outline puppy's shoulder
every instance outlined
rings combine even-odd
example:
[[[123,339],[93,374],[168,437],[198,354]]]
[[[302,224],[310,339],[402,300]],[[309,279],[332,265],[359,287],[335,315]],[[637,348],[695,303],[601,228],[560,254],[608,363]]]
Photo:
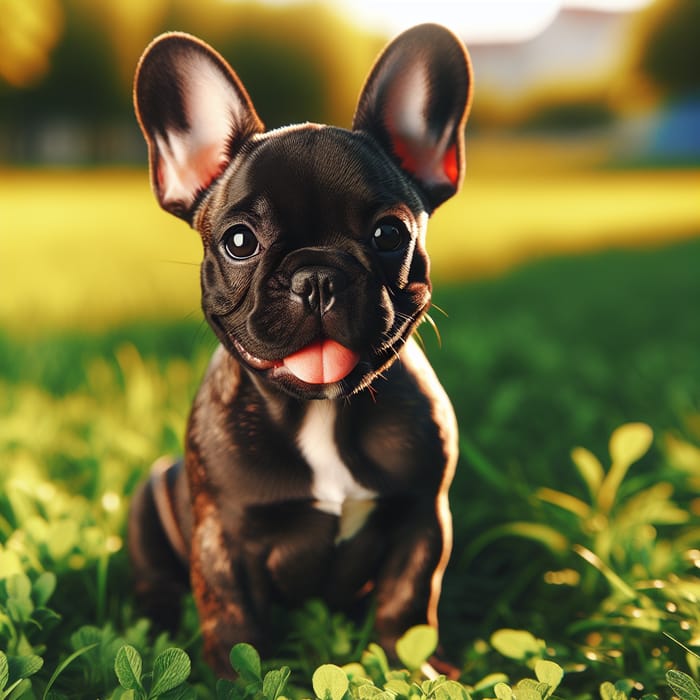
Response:
[[[241,381],[241,370],[239,362],[220,344],[213,354],[209,364],[200,390],[199,399],[211,401],[224,405],[232,403],[238,393]]]
[[[401,371],[406,373],[412,382],[416,383],[421,393],[434,401],[449,401],[448,397],[424,352],[412,336],[405,344],[399,354],[399,360],[396,364],[400,367]]]
[[[415,340],[411,336],[400,352],[398,365],[401,371],[405,373],[409,381],[416,386],[420,394],[429,401],[433,420],[439,425],[445,439],[451,443],[457,443],[457,422],[452,404],[446,392],[426,356]]]

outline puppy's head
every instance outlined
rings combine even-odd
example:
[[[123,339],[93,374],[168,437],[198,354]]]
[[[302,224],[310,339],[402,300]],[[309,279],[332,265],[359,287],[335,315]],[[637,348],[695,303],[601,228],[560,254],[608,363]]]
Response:
[[[162,208],[188,221],[201,235],[204,246],[201,281],[203,311],[219,339],[249,370],[302,398],[344,397],[365,387],[395,359],[430,303],[429,263],[425,251],[426,223],[431,212],[460,188],[464,162],[463,131],[470,103],[472,73],[464,46],[449,31],[436,25],[420,25],[396,38],[379,57],[362,91],[351,131],[312,123],[265,132],[242,84],[221,56],[201,41],[184,34],[164,34],[147,48],[136,71],[135,108],[149,148],[152,187]]]

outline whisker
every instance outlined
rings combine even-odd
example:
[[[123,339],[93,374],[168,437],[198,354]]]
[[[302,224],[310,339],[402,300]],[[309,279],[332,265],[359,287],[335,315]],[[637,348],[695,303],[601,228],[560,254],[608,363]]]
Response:
[[[371,384],[367,385],[367,389],[371,397],[373,403],[376,403],[377,389]]]
[[[168,259],[160,259],[160,263],[165,263],[179,265],[189,266],[200,267],[200,263],[196,262],[185,261]]]
[[[433,330],[436,336],[437,341],[440,348],[442,347],[442,339],[438,328],[433,318],[427,313],[426,313],[424,317],[425,321]]]
[[[209,349],[213,349],[218,341],[215,336],[212,341],[212,338],[208,334],[209,327],[205,319],[201,318],[193,337],[193,346],[197,346],[206,339],[208,345]],[[193,317],[196,312],[192,312],[187,316]]]
[[[431,300],[430,307],[435,309],[448,319],[449,315],[444,309],[443,309],[439,306],[433,302]]]

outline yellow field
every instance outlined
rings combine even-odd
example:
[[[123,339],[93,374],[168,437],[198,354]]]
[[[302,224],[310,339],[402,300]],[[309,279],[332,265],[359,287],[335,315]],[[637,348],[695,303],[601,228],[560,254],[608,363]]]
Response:
[[[0,327],[30,333],[56,327],[100,328],[133,318],[182,317],[198,312],[198,263],[202,255],[198,236],[182,222],[162,212],[152,198],[145,171],[108,171],[81,172],[65,171],[0,171]],[[436,213],[428,239],[437,278],[468,278],[497,272],[529,257],[613,246],[649,244],[700,234],[700,175],[696,172],[563,172],[542,167],[530,176],[527,172],[480,168],[478,156],[470,168],[463,193]]]

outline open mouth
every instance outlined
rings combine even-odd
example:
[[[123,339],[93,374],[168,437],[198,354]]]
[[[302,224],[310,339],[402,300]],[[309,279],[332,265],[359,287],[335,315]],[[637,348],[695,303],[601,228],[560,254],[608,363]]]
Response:
[[[256,357],[246,350],[236,339],[232,338],[233,345],[244,361],[253,368],[259,370],[271,370],[283,368],[297,379],[305,383],[315,385],[330,384],[338,382],[347,377],[357,365],[360,359],[359,354],[354,351],[331,339],[320,339],[279,360],[266,360]]]

